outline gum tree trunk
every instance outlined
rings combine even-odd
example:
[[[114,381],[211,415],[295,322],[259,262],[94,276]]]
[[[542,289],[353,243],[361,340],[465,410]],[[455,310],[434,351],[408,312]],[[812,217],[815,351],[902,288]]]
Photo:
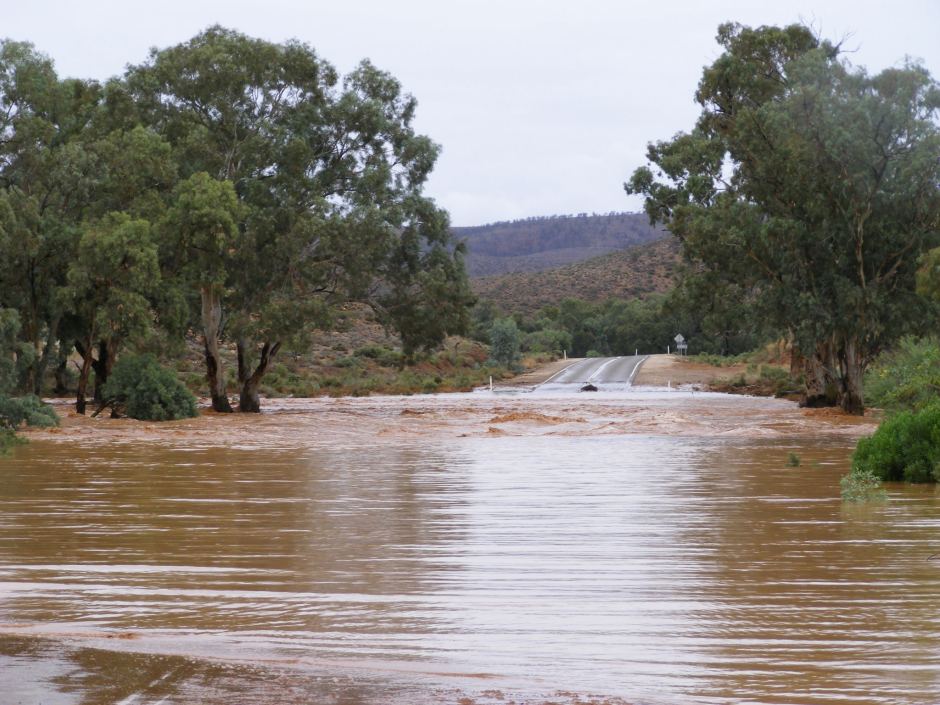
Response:
[[[211,286],[201,288],[201,312],[203,331],[204,350],[212,409],[217,412],[232,413],[233,409],[227,397],[226,388],[218,342],[221,329],[221,301],[218,292]]]
[[[832,373],[833,356],[831,343],[827,342],[818,344],[812,355],[802,356],[802,361],[804,380],[804,390],[798,406],[811,408],[832,407],[838,405],[838,387]]]
[[[68,361],[68,357],[61,357],[58,361],[54,371],[55,385],[53,389],[53,393],[58,396],[66,395],[69,391],[68,384],[67,369]]]
[[[259,413],[261,409],[258,389],[261,381],[270,363],[276,355],[281,346],[280,342],[271,343],[266,341],[262,347],[258,364],[254,371],[250,373],[245,354],[247,349],[247,343],[243,340],[238,340],[237,345],[239,372],[239,382],[241,386],[239,401],[239,412]]]
[[[864,366],[857,339],[853,338],[848,338],[845,343],[841,356],[842,360],[842,380],[840,405],[844,412],[854,415],[864,415],[863,382]]]
[[[47,338],[43,348],[42,353],[37,363],[35,377],[33,381],[32,392],[37,396],[41,396],[42,392],[43,379],[51,357],[53,352],[56,348],[56,344],[58,331],[58,316],[51,321],[47,333]]]
[[[117,344],[112,340],[105,340],[103,339],[98,342],[98,358],[92,361],[92,367],[95,373],[95,382],[93,399],[96,404],[100,404],[103,400],[103,387],[109,378],[115,362]]]
[[[76,412],[80,414],[84,415],[86,411],[86,396],[88,380],[93,362],[93,347],[90,339],[85,341],[76,341],[75,346],[82,358],[82,364],[80,368],[76,396]]]

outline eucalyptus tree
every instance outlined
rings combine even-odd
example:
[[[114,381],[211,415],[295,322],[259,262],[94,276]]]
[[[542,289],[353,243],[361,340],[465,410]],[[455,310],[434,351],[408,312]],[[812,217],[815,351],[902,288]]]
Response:
[[[219,346],[223,323],[222,304],[234,254],[241,246],[238,224],[239,204],[231,182],[215,180],[204,172],[198,172],[178,185],[173,203],[162,223],[162,238],[172,273],[182,285],[199,291],[199,312],[211,402],[214,411],[232,412],[225,386],[225,378]]]
[[[840,59],[838,47],[818,39],[804,26],[747,28],[730,23],[719,27],[718,40],[725,52],[704,72],[695,97],[702,110],[694,129],[648,147],[649,166],[635,170],[626,190],[644,195],[651,219],[665,224],[683,243],[685,255],[704,269],[752,292],[761,315],[781,332],[789,333],[806,359],[804,404],[815,405],[837,401],[850,414],[863,411],[862,375],[870,359],[887,342],[918,320],[922,303],[913,290],[918,256],[936,241],[940,217],[940,161],[940,130],[937,123],[940,89],[924,68],[912,63],[872,76]]]
[[[114,359],[108,352],[116,348],[106,338],[88,341],[84,333],[96,327],[93,321],[83,319],[65,289],[75,290],[68,280],[69,272],[77,263],[79,244],[86,230],[111,212],[124,212],[152,220],[161,215],[165,200],[177,177],[169,146],[159,135],[138,125],[113,97],[124,95],[113,81],[104,87],[95,82],[58,78],[51,61],[28,44],[7,41],[0,43],[0,179],[3,194],[0,205],[0,304],[17,309],[21,323],[20,335],[33,349],[23,386],[38,394],[48,362],[55,358],[64,362],[74,341],[79,353],[95,367],[97,388],[105,382]]]
[[[94,171],[93,159],[77,143],[96,110],[100,88],[96,83],[77,80],[59,81],[51,61],[26,42],[0,41],[0,186],[4,194],[0,209],[0,276],[0,305],[18,310],[21,338],[33,348],[32,362],[26,372],[25,387],[38,393],[43,371],[57,344],[59,322],[62,315],[56,292],[64,283],[69,259],[77,242],[77,224],[91,194]]]
[[[421,193],[439,148],[412,128],[416,104],[395,79],[365,62],[343,79],[309,47],[299,42],[270,43],[215,26],[182,44],[153,52],[145,63],[129,68],[125,81],[145,120],[172,144],[183,179],[203,172],[217,182],[231,182],[239,204],[237,246],[218,254],[225,262],[205,275],[220,299],[209,306],[210,317],[220,322],[202,328],[236,343],[240,411],[259,411],[258,387],[269,365],[284,345],[303,346],[310,330],[327,328],[336,305],[352,300],[369,302],[389,325],[400,327],[408,347],[427,345],[464,326],[469,295],[459,253],[449,243],[446,215]],[[209,373],[222,368],[217,342],[206,341],[206,360]],[[213,387],[214,407],[224,412],[224,376],[218,375]],[[433,297],[445,294],[436,308]],[[224,281],[212,274],[224,271]]]
[[[94,359],[94,343],[100,341],[98,360],[106,363],[101,369],[105,380],[95,371],[100,385],[104,385],[120,349],[130,338],[143,336],[153,324],[153,314],[149,296],[160,283],[158,248],[149,221],[133,218],[125,213],[113,213],[85,227],[75,257],[69,268],[66,285],[61,293],[81,319],[83,332],[79,347],[82,357],[77,394],[76,411],[85,413],[87,383]]]

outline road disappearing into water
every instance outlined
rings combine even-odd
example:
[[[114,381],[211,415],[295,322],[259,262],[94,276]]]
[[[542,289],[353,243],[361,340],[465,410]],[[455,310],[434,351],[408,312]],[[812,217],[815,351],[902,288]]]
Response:
[[[545,385],[566,384],[609,384],[626,385],[632,382],[642,364],[649,356],[622,356],[618,357],[594,358],[585,359],[574,363],[546,381]]]

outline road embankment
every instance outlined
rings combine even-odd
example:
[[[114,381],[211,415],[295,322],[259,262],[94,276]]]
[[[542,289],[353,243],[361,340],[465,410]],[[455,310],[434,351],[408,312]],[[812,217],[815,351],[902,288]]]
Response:
[[[720,367],[694,361],[674,355],[658,354],[649,356],[643,364],[633,382],[634,386],[682,386],[705,387],[719,380],[731,378],[745,372],[746,368],[744,364]]]

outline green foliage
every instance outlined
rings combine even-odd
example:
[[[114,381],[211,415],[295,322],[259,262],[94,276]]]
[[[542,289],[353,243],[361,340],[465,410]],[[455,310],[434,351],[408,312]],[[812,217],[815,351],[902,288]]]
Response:
[[[16,312],[8,309],[0,309],[0,455],[5,455],[13,446],[22,442],[16,435],[16,429],[22,425],[45,427],[58,425],[59,419],[55,412],[50,406],[43,404],[39,398],[31,395],[15,398],[8,396],[16,380],[16,365],[13,357],[17,349],[16,338],[19,327],[19,320]]]
[[[374,360],[377,364],[388,367],[400,367],[404,362],[404,356],[401,352],[379,345],[369,345],[360,348],[355,351],[356,356]]]
[[[203,196],[184,202],[185,188],[176,196],[183,216],[171,218],[170,234],[175,223],[193,223],[200,242],[214,238],[201,256],[196,242],[177,261],[199,272],[204,326],[214,339],[223,329],[239,346],[239,379],[258,383],[283,343],[304,346],[311,329],[331,326],[341,303],[352,301],[368,302],[382,322],[399,331],[406,354],[438,345],[446,335],[464,331],[471,297],[463,268],[462,251],[451,242],[447,215],[421,192],[439,151],[436,144],[413,130],[416,102],[393,77],[365,60],[341,81],[335,69],[301,42],[271,43],[214,25],[183,44],[153,51],[146,63],[129,68],[126,88],[148,122],[163,127],[179,163],[181,175],[206,194],[212,182],[229,184],[221,199]],[[237,231],[219,215],[219,210],[233,214]],[[237,213],[230,207],[233,193],[239,203]],[[208,212],[209,219],[189,216]]]
[[[511,367],[518,362],[520,351],[521,335],[514,318],[502,318],[494,321],[489,331],[490,347],[490,356],[492,360],[501,365]]]
[[[117,362],[112,373],[103,390],[104,397],[123,405],[127,416],[137,419],[155,421],[172,420],[197,416],[196,399],[177,378],[173,372],[159,365],[153,355],[126,355]]]
[[[841,496],[844,502],[855,503],[877,503],[886,501],[886,493],[878,476],[869,470],[859,471],[854,471],[843,476],[840,480]]]
[[[8,455],[12,448],[25,442],[24,440],[18,437],[12,429],[0,428],[0,457]]]
[[[892,412],[903,410],[920,410],[940,397],[940,343],[934,338],[922,338],[906,337],[899,342],[895,348],[879,356],[868,370],[865,379],[865,393],[870,403]]]
[[[799,455],[791,451],[788,455],[786,465],[789,467],[799,467],[801,463]]]
[[[63,293],[73,307],[83,312],[88,339],[93,341],[101,337],[115,341],[123,341],[132,336],[142,336],[153,322],[153,316],[148,296],[160,283],[160,273],[157,246],[153,239],[150,223],[145,220],[132,218],[125,213],[110,213],[101,220],[87,225],[78,244],[76,256],[68,271],[68,284]]]
[[[868,472],[885,481],[936,482],[940,479],[940,403],[935,403],[918,411],[898,413],[884,421],[872,436],[860,439],[852,460],[853,472]]]
[[[745,336],[732,337],[702,328],[702,319],[684,307],[685,303],[673,296],[651,296],[642,300],[610,300],[600,303],[595,303],[573,299],[565,299],[555,306],[546,307],[530,319],[520,318],[520,328],[527,332],[522,342],[522,349],[529,352],[560,352],[565,349],[571,357],[581,357],[593,350],[600,356],[611,355],[632,355],[637,349],[642,354],[664,352],[678,332],[682,332],[695,349],[711,352],[741,352],[749,348],[738,347],[747,344],[751,347],[756,338]],[[478,304],[474,316],[480,310],[483,304]]]
[[[537,353],[545,353],[560,354],[564,351],[570,351],[572,347],[572,337],[568,331],[550,327],[527,333],[522,342],[522,347],[527,351]]]
[[[17,368],[15,354],[17,347],[17,336],[20,326],[18,313],[14,310],[0,308],[0,395],[7,393],[15,386]]]
[[[452,241],[447,213],[422,193],[440,148],[414,128],[417,102],[394,77],[364,60],[343,78],[309,46],[297,41],[269,42],[215,26],[180,44],[152,52],[146,60],[106,83],[58,78],[51,60],[27,43],[0,40],[0,312],[0,387],[38,392],[49,369],[68,357],[73,345],[82,356],[79,390],[83,401],[90,374],[103,383],[123,348],[178,353],[187,331],[203,329],[213,401],[228,404],[220,343],[236,343],[243,395],[251,401],[282,345],[304,346],[313,330],[331,328],[348,302],[366,303],[382,323],[399,332],[406,356],[435,347],[449,335],[466,331],[473,298],[465,275],[462,246]],[[276,371],[276,387],[293,386],[293,380]]]
[[[708,276],[725,301],[751,301],[760,318],[782,335],[792,336],[801,352],[834,379],[844,410],[862,412],[861,374],[872,355],[889,341],[925,322],[926,307],[913,288],[919,254],[937,245],[940,193],[935,187],[940,177],[940,127],[935,120],[940,98],[937,84],[922,66],[910,63],[872,76],[840,59],[837,46],[819,40],[807,26],[749,28],[727,23],[719,28],[718,39],[725,52],[704,71],[696,96],[702,111],[692,131],[648,146],[649,166],[636,170],[626,190],[645,195],[647,214],[682,239],[685,256],[702,276]],[[817,396],[824,381],[807,375],[807,396]]]
[[[43,403],[38,397],[31,395],[26,396],[14,398],[0,396],[0,426],[13,430],[23,424],[35,427],[50,427],[59,425],[59,418],[52,407]]]

